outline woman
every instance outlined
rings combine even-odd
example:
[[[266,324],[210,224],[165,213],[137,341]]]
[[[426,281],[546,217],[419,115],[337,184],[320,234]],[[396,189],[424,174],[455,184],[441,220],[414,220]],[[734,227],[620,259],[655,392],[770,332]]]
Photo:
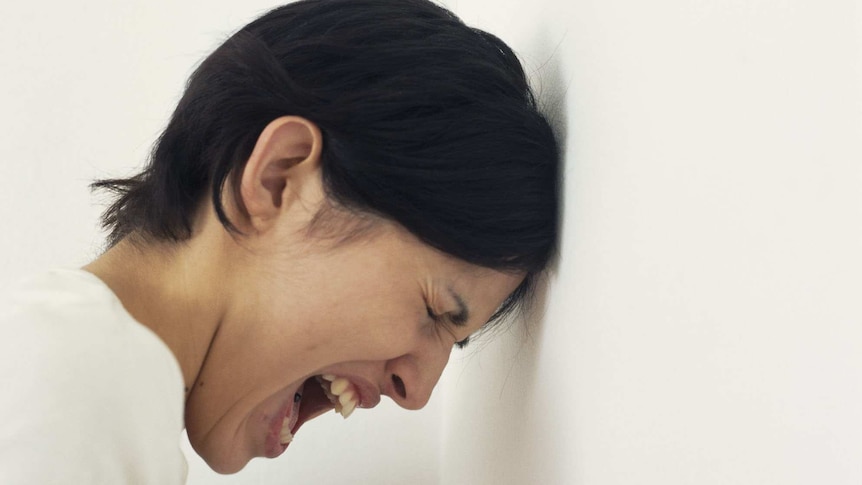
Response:
[[[357,408],[372,408],[385,395],[409,410],[426,404],[453,348],[520,306],[554,252],[557,231],[558,149],[548,122],[539,114],[522,69],[513,52],[495,36],[463,25],[452,13],[424,0],[306,0],[275,9],[241,29],[206,59],[194,73],[145,170],[132,178],[98,181],[93,185],[117,196],[102,218],[109,235],[107,252],[80,270],[60,270],[32,279],[7,300],[0,321],[5,331],[3,374],[12,391],[0,404],[7,422],[0,427],[0,483],[183,483],[186,467],[176,442],[183,425],[195,450],[219,473],[236,473],[253,457],[281,455],[304,422],[334,408],[346,418]],[[48,456],[52,466],[38,466]]]

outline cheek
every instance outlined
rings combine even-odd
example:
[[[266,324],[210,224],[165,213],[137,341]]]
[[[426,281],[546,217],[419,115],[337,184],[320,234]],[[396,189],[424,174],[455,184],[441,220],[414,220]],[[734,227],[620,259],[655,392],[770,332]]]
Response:
[[[346,262],[338,272],[322,272],[309,279],[294,311],[290,313],[290,323],[299,326],[299,334],[308,340],[301,345],[309,351],[318,352],[330,361],[359,360],[385,360],[405,354],[420,335],[424,321],[425,309],[421,288],[408,276],[413,273],[406,268],[393,268],[386,258],[375,256],[360,259],[376,263],[363,265],[361,270],[348,266],[356,261]]]
[[[338,320],[332,324],[337,330],[331,337],[332,349],[338,348],[346,360],[358,360],[367,361],[388,360],[408,353],[422,335],[424,330],[415,313],[400,309],[394,304],[382,304],[359,308],[352,307],[348,313],[339,312],[330,314]]]

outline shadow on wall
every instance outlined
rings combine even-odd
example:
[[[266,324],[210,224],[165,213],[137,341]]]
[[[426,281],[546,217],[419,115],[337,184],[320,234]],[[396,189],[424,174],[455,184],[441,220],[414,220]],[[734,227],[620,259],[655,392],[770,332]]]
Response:
[[[566,205],[564,197],[565,191],[566,157],[570,134],[567,107],[567,99],[570,82],[566,77],[562,47],[565,36],[552,38],[552,29],[537,26],[536,33],[531,42],[523,47],[525,52],[532,52],[537,67],[526,64],[540,108],[552,124],[559,146],[561,160],[558,178],[559,182],[560,212],[558,216],[558,251],[548,270],[537,282],[535,297],[523,323],[514,325],[512,334],[504,339],[502,358],[496,370],[502,380],[495,392],[501,397],[493,413],[497,414],[488,424],[510,428],[493,438],[499,448],[488,452],[487,460],[497,469],[487,471],[482,483],[531,483],[540,477],[544,483],[565,483],[562,463],[567,460],[553,443],[560,443],[560,423],[546,423],[547,416],[540,411],[547,404],[540,388],[550,375],[539,376],[539,372],[547,372],[547,366],[541,365],[542,350],[546,345],[544,334],[550,287],[559,275],[564,254],[563,228]],[[561,292],[553,292],[560,298]]]
[[[535,382],[536,362],[542,337],[549,285],[558,273],[562,256],[562,239],[565,207],[565,189],[566,159],[569,131],[566,103],[570,81],[564,77],[560,48],[565,37],[558,39],[551,39],[548,34],[549,29],[539,28],[530,51],[546,53],[547,58],[538,66],[527,71],[534,89],[540,109],[550,122],[559,145],[561,161],[558,177],[559,183],[560,211],[558,217],[558,227],[557,254],[550,264],[548,271],[537,283],[535,299],[526,317],[525,334],[526,339],[521,340],[518,350],[518,361],[523,373],[519,378],[519,384],[528,385]]]
[[[479,339],[477,348],[471,349],[462,359],[452,378],[452,391],[445,406],[442,457],[442,483],[539,483],[534,481],[540,474],[546,483],[565,483],[559,473],[566,458],[558,456],[559,450],[547,442],[560,432],[558,424],[544,422],[548,417],[539,411],[549,398],[538,394],[539,384],[550,376],[540,376],[544,326],[550,286],[557,277],[564,254],[559,254],[552,262],[548,271],[537,283],[535,297],[524,321],[495,326],[488,338]],[[567,117],[567,82],[561,49],[564,40],[541,24],[530,28],[537,33],[526,42],[512,47],[519,53],[536,95],[539,106],[553,126],[560,148],[561,157],[565,156],[569,129]],[[562,159],[560,170],[560,192],[562,198],[566,160]],[[561,235],[565,203],[562,199],[559,223]],[[561,237],[557,247],[563,247]],[[486,397],[477,401],[476,396]]]

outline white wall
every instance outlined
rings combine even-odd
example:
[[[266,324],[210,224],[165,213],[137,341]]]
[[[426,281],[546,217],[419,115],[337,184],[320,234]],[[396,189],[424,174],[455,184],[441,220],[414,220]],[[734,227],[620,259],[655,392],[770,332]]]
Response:
[[[413,414],[388,406],[341,421],[334,416],[309,423],[284,458],[254,462],[237,476],[217,477],[192,459],[190,484],[225,483],[523,484],[857,484],[862,482],[862,230],[862,11],[858,1],[748,0],[531,0],[449,0],[447,4],[470,23],[497,34],[521,54],[566,138],[566,185],[561,258],[542,302],[546,315],[456,356],[428,410]],[[96,254],[100,238],[95,226],[99,208],[85,189],[91,178],[130,173],[140,162],[168,116],[193,65],[231,31],[275,3],[261,1],[89,2],[0,3],[0,209],[6,231],[0,242],[0,288],[24,274],[51,266],[83,264]]]
[[[444,484],[862,484],[862,62],[862,13],[859,1],[747,0],[708,1],[688,0],[534,0],[528,6],[513,0],[452,1],[460,14],[509,39],[547,86],[550,97],[563,97],[567,129],[566,197],[562,257],[548,294],[545,319],[531,323],[532,339],[521,344],[522,327],[449,372],[441,469]]]

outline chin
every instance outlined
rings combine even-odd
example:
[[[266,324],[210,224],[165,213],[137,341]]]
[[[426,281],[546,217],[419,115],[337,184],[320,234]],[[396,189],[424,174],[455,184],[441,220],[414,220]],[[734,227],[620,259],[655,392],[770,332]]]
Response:
[[[230,462],[207,462],[211,469],[217,473],[225,475],[234,474],[242,470],[250,460],[246,459],[241,460],[234,460]]]
[[[194,450],[205,462],[211,469],[217,473],[227,475],[236,473],[242,470],[250,461],[251,457],[237,451],[220,447],[214,446],[214,443],[200,442],[190,438],[190,442]]]

